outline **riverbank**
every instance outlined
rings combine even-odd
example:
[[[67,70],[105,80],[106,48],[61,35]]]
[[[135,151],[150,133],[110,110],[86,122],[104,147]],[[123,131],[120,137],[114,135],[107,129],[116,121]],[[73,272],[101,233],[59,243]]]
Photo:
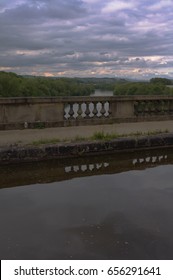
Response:
[[[5,164],[9,163],[39,161],[51,159],[78,157],[114,153],[122,151],[131,151],[135,150],[173,147],[173,121],[160,122],[130,123],[94,126],[60,128],[40,129],[31,129],[11,131],[0,131],[0,164]],[[99,137],[93,138],[93,135],[97,135]],[[159,133],[161,132],[165,132],[167,129],[168,133]],[[112,137],[103,137],[107,135]]]

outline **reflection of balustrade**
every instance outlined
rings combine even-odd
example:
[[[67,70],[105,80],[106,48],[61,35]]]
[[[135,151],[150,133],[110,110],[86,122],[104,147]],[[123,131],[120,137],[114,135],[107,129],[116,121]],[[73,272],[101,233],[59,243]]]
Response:
[[[159,163],[163,161],[166,161],[168,157],[167,155],[160,155],[156,156],[148,156],[144,158],[136,158],[132,160],[132,163],[134,166],[142,164],[155,163]]]
[[[105,162],[101,163],[97,163],[85,164],[80,165],[68,166],[65,167],[65,172],[67,173],[76,172],[74,173],[79,172],[87,172],[98,171],[98,170],[107,168],[109,165],[109,163]]]
[[[96,175],[112,174],[131,171],[134,170],[143,170],[150,167],[161,166],[169,164],[172,165],[173,163],[173,157],[172,148],[170,149],[148,150],[126,153],[128,152],[109,155],[96,156],[80,158],[74,158],[68,159],[68,167],[67,164],[67,160],[65,159],[54,160],[48,161],[36,162],[32,164],[24,163],[21,165],[17,164],[6,166],[6,164],[0,166],[0,171],[1,175],[0,180],[0,188],[16,186],[16,181],[19,186],[33,184],[40,181],[45,183],[56,182],[64,180],[68,180],[74,178],[84,177]],[[12,169],[15,172],[11,172]],[[30,176],[31,173],[34,176]]]
[[[104,162],[96,163],[96,162],[85,164],[76,165],[66,166],[64,169],[65,173],[72,174],[81,174],[85,173],[92,174],[90,173],[96,174],[102,172],[109,172],[115,169],[117,169],[117,163],[116,165],[114,161],[109,161],[111,162]],[[166,155],[155,155],[143,157],[134,158],[133,160],[128,163],[129,169],[131,165],[131,167],[140,168],[146,166],[152,166],[162,164],[167,162],[168,160],[168,155],[164,154]]]

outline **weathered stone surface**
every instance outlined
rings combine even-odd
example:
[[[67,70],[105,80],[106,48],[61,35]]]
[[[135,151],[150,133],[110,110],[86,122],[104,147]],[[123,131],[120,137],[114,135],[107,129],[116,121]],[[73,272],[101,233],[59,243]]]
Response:
[[[164,141],[165,145],[172,145],[173,141],[173,134],[166,134],[162,136]]]
[[[135,149],[136,147],[136,140],[131,138],[119,138],[121,139],[117,139],[116,143],[117,145],[117,149],[120,150],[131,149]]]
[[[0,164],[14,162],[39,161],[49,159],[53,159],[73,157],[79,157],[88,155],[97,155],[105,153],[105,154],[114,153],[120,151],[144,149],[149,149],[163,147],[173,147],[173,134],[162,134],[164,135],[151,136],[135,138],[121,138],[109,141],[105,141],[91,142],[67,144],[62,145],[58,144],[54,145],[44,145],[37,147],[22,147],[0,148]]]
[[[0,130],[41,128],[52,127],[61,127],[85,125],[108,124],[120,122],[132,122],[165,120],[169,120],[173,119],[172,106],[173,108],[173,96],[159,96],[106,96],[98,97],[94,96],[66,97],[37,97],[33,98],[29,97],[17,98],[0,98]],[[75,107],[82,109],[82,113],[75,112]],[[84,103],[88,111],[87,113],[81,106]],[[93,115],[93,106],[97,112]],[[158,106],[163,109],[158,112]],[[102,109],[98,109],[98,105],[102,107]],[[152,103],[152,109],[150,108]]]
[[[68,144],[70,145],[65,144],[67,145],[63,145],[59,146],[59,155],[62,156],[69,156],[76,155],[77,153],[77,145],[71,144],[73,145]]]
[[[145,148],[150,146],[149,138],[150,139],[149,137],[141,137],[137,139],[136,144],[136,148]]]
[[[154,136],[150,138],[150,144],[152,147],[157,146],[164,146],[165,144],[165,142],[163,136]]]

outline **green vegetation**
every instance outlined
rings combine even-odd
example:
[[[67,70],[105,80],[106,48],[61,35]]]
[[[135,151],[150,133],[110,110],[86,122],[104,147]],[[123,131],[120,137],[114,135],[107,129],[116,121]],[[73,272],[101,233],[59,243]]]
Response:
[[[103,90],[108,90],[113,91],[116,85],[119,84],[123,84],[127,82],[125,79],[117,78],[76,78],[80,83],[92,85],[94,88],[95,89]]]
[[[115,139],[119,137],[120,137],[122,136],[116,133],[105,133],[102,131],[100,132],[95,132],[91,138],[93,140],[110,140]]]
[[[37,122],[36,124],[35,122],[34,128],[37,129],[44,129],[45,127],[45,123],[43,122]]]
[[[172,81],[168,79],[162,78],[154,78],[149,81],[151,82],[132,82],[121,84],[117,84],[114,89],[114,95],[158,95],[173,95],[173,88],[170,88],[166,86],[169,85],[173,85]]]
[[[126,137],[134,136],[134,137],[150,135],[155,135],[163,133],[167,133],[170,132],[166,129],[164,130],[157,130],[145,132],[139,132],[141,131],[134,132],[127,134],[108,133],[104,133],[102,130],[102,132],[98,132],[94,133],[94,135],[90,138],[93,140],[102,140],[107,141],[112,140],[117,138]]]
[[[0,97],[27,97],[29,96],[34,97],[65,96],[86,96],[90,95],[94,93],[95,89],[106,90],[114,90],[116,84],[121,84],[127,81],[123,79],[113,78],[67,78],[45,77],[25,76],[21,76],[11,72],[6,72],[0,71]]]
[[[94,85],[86,83],[82,83],[79,79],[65,78],[56,78],[36,77],[32,76],[30,77],[23,77],[18,75],[14,73],[0,72],[0,97],[21,97],[34,96],[32,97],[39,96],[77,96],[84,96],[89,95],[94,92]]]
[[[165,133],[169,133],[169,130],[167,129],[163,130],[157,130],[145,132],[141,132],[139,131],[127,134],[110,133],[106,133],[102,131],[100,132],[96,132],[90,137],[84,137],[76,136],[75,138],[68,140],[70,139],[63,139],[61,140],[57,138],[49,139],[42,139],[37,141],[33,141],[33,142],[29,144],[36,146],[48,144],[54,144],[68,142],[74,143],[78,142],[89,141],[108,141],[119,138],[128,137],[137,137],[144,136],[155,135]]]
[[[173,85],[173,84],[172,80],[165,78],[152,78],[151,80],[150,78],[150,83],[155,84],[169,85]]]
[[[25,76],[21,76],[11,72],[6,72],[0,71],[0,97],[29,97],[27,96],[36,97],[45,97],[68,96],[86,96],[90,95],[94,93],[95,89],[106,90],[110,90],[114,91],[114,95],[173,95],[173,88],[166,86],[173,85],[173,81],[165,78],[153,78],[148,82],[128,82],[127,80],[118,78],[65,78],[45,77]]]

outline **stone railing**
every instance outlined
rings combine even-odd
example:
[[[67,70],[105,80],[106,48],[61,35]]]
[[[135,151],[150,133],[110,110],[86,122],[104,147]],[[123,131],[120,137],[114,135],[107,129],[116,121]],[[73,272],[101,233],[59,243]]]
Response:
[[[0,129],[34,128],[50,127],[57,126],[67,126],[101,124],[105,124],[117,122],[123,122],[151,120],[156,120],[173,119],[173,97],[167,96],[147,96],[117,97],[113,96],[105,97],[100,97],[89,96],[85,97],[68,97],[36,98],[0,98]]]

